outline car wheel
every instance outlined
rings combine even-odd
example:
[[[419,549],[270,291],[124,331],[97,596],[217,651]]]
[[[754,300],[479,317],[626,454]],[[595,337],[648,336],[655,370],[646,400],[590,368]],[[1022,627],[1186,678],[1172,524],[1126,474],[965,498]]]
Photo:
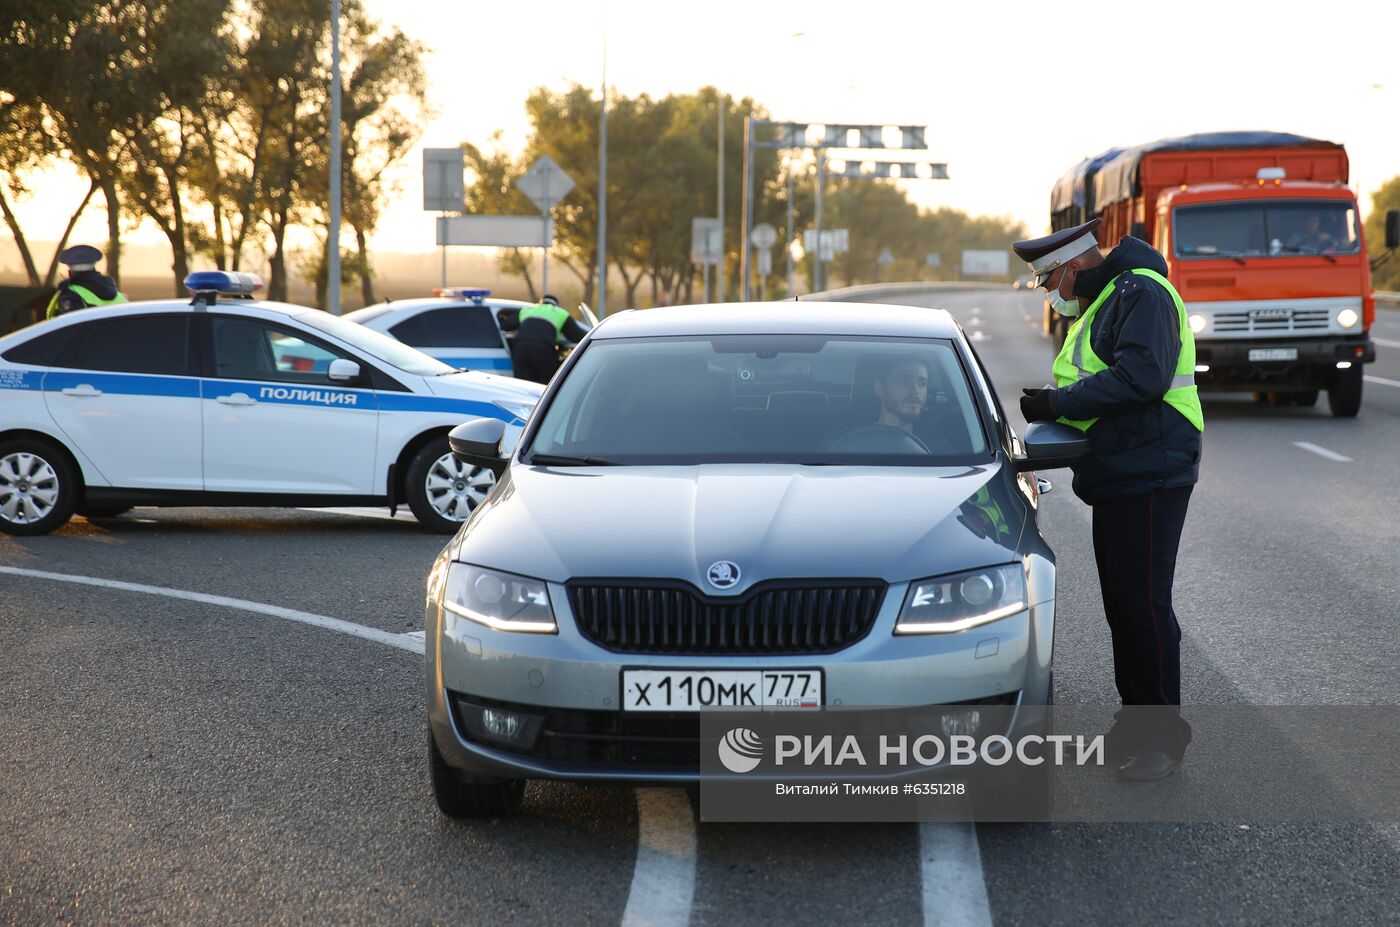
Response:
[[[115,518],[131,510],[132,506],[92,506],[84,504],[77,507],[76,514],[89,519],[98,519]]]
[[[433,794],[439,810],[449,818],[460,819],[512,816],[518,812],[524,796],[525,780],[515,779],[498,779],[474,776],[459,771],[447,764],[438,747],[434,736],[429,729],[428,737],[430,778]]]
[[[461,462],[451,452],[444,435],[429,442],[414,456],[407,470],[405,489],[406,500],[415,517],[428,528],[441,533],[454,533],[483,500],[495,485],[496,477],[492,471]]]
[[[82,490],[77,470],[66,455],[52,444],[36,439],[20,438],[0,443],[0,530],[13,535],[41,535],[55,530],[71,518]]]
[[[1331,414],[1335,417],[1354,417],[1358,414],[1362,400],[1363,368],[1357,365],[1350,368],[1336,371],[1331,385],[1328,390],[1328,403]]]

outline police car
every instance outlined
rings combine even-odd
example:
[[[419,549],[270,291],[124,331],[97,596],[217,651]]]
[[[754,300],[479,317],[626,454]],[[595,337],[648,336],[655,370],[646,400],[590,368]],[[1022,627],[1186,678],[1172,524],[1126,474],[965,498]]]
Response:
[[[488,289],[464,287],[435,288],[433,298],[410,299],[381,303],[347,314],[344,318],[390,336],[453,367],[509,375],[513,372],[508,337],[501,328],[501,314],[516,314],[530,303],[492,297]]]
[[[135,303],[74,312],[0,338],[0,530],[13,534],[43,534],[64,524],[75,512],[90,517],[113,516],[135,505],[325,506],[406,504],[421,523],[440,532],[454,532],[495,484],[492,471],[460,464],[448,449],[447,430],[473,418],[493,418],[518,434],[543,389],[536,384],[478,372],[462,372],[378,332],[314,309],[252,299],[262,282],[253,275],[212,271],[191,274],[185,282],[194,299]]]

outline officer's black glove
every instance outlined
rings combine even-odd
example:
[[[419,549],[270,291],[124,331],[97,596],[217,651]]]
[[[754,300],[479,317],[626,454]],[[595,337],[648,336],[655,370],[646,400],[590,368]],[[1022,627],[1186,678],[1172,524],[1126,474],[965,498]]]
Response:
[[[1051,403],[1051,390],[1044,388],[1024,388],[1020,402],[1021,410],[1027,422],[1046,421],[1055,421],[1058,416],[1054,413]]]

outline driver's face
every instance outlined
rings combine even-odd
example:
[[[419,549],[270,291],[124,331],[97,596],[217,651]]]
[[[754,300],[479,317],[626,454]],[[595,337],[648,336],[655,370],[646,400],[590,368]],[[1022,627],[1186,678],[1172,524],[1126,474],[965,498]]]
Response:
[[[928,387],[928,370],[923,364],[908,364],[896,367],[881,381],[875,382],[875,390],[881,401],[883,410],[904,422],[911,423],[917,421],[927,401]]]

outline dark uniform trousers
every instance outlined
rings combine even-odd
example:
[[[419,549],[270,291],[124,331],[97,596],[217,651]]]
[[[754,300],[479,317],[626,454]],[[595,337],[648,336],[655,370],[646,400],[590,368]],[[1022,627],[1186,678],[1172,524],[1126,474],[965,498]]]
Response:
[[[511,345],[513,376],[517,378],[547,384],[559,367],[559,362],[555,347],[558,329],[545,318],[529,318],[522,323]]]
[[[1172,588],[1181,534],[1193,486],[1187,486],[1109,499],[1093,505],[1093,540],[1105,612],[1111,633],[1117,690],[1124,706],[1172,706],[1158,710],[1122,710],[1108,739],[1121,738],[1131,752],[1152,747],[1180,760],[1191,738],[1190,725],[1180,716],[1180,629],[1172,604]]]

